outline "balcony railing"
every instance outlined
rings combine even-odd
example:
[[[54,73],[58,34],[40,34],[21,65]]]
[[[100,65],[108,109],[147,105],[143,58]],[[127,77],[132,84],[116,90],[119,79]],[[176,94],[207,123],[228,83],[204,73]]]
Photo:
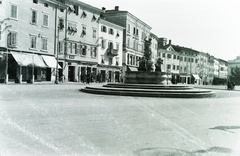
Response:
[[[117,56],[118,56],[118,49],[112,49],[108,48],[107,51],[107,55],[112,57]]]

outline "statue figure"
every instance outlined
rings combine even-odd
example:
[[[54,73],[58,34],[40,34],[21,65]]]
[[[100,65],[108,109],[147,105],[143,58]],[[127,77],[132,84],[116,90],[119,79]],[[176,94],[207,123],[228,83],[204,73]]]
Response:
[[[160,58],[158,58],[156,63],[155,64],[155,71],[157,71],[161,72],[161,64],[163,64],[163,60]]]
[[[153,62],[151,60],[151,56],[152,54],[151,49],[150,45],[151,47],[151,41],[152,39],[147,40],[145,37],[144,48],[145,46],[144,51],[144,55],[139,61],[139,66],[138,70],[141,71],[152,71],[153,69],[152,64],[153,66]]]

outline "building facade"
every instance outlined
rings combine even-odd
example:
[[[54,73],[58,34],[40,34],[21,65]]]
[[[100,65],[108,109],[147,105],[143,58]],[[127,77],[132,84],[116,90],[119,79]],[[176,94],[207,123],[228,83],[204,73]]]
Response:
[[[111,10],[105,10],[105,8],[102,8],[105,12],[103,16],[104,19],[108,21],[116,24],[121,26],[125,28],[123,32],[123,53],[122,57],[123,65],[123,78],[126,70],[133,70],[137,71],[137,69],[139,65],[139,60],[142,56],[143,58],[144,48],[144,40],[148,38],[149,40],[151,27],[142,21],[138,18],[127,11],[120,11],[118,6],[116,6],[115,9]]]
[[[98,82],[107,82],[105,81],[112,82],[118,82],[122,81],[122,74],[121,76],[122,68],[122,58],[123,32],[124,28],[118,25],[109,22],[103,19],[99,19],[99,27],[98,56],[98,67],[98,73],[97,78]]]
[[[57,1],[49,0],[48,1],[42,0],[37,0],[27,1],[24,3],[22,3],[18,0],[5,0],[0,5],[1,15],[0,20],[2,29],[0,47],[5,50],[8,54],[5,58],[6,65],[5,68],[6,69],[0,68],[2,74],[4,69],[8,75],[4,77],[5,81],[11,80],[17,82],[28,81],[26,82],[43,81],[54,81],[56,77],[56,73],[57,63],[55,57],[57,53],[56,32],[56,23],[50,21],[55,21],[56,13],[60,12],[59,14],[65,15],[66,7],[63,3]],[[1,75],[1,80],[3,77],[1,73]]]

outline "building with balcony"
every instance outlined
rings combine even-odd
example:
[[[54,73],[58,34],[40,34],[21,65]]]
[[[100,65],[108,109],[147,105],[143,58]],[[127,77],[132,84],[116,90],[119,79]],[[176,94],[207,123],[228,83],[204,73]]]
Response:
[[[116,24],[121,26],[125,28],[123,32],[123,53],[122,57],[123,65],[123,78],[124,76],[125,71],[130,70],[137,70],[137,69],[139,65],[139,61],[137,60],[143,56],[144,50],[144,39],[148,39],[150,37],[150,33],[151,27],[147,24],[142,21],[138,18],[127,11],[120,11],[118,6],[116,6],[115,9],[111,10],[107,10],[104,8],[101,9],[104,11],[103,18],[108,21]]]
[[[97,80],[100,82],[107,82],[105,81],[112,82],[119,82],[121,81],[122,61],[123,33],[124,28],[118,25],[109,22],[103,19],[99,19],[99,26],[98,31],[99,29],[98,54],[98,71]]]
[[[64,75],[68,78],[68,81],[80,81],[84,82],[87,76],[90,75],[92,81],[96,81],[97,76],[98,54],[99,27],[98,21],[102,10],[92,6],[84,3],[77,0],[70,0],[65,2],[68,7],[67,12],[67,19],[64,21],[63,17],[59,17],[59,23],[62,22],[65,23],[65,36],[63,31],[58,33],[60,38],[59,43],[60,47],[59,58],[63,65],[63,71]]]

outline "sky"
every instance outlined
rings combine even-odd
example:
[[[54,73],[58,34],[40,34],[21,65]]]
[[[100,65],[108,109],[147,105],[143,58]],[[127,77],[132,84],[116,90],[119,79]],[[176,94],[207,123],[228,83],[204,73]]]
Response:
[[[115,6],[119,6],[119,10],[127,11],[143,21],[152,27],[151,32],[160,37],[164,37],[172,41],[172,44],[186,47],[210,54],[216,57],[227,61],[235,59],[238,56],[240,56],[240,0],[146,0],[79,0],[81,1],[101,9],[103,6],[107,9],[114,9]]]

